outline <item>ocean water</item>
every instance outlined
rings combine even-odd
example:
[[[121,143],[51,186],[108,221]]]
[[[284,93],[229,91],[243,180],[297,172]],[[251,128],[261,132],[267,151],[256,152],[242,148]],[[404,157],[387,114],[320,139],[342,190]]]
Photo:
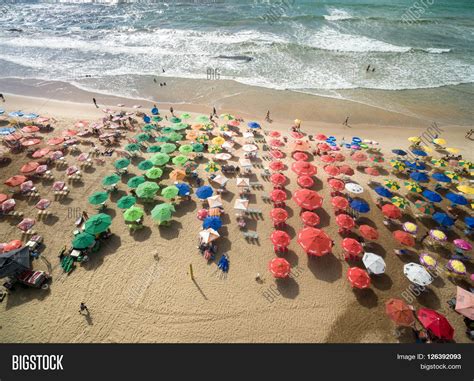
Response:
[[[216,68],[219,77],[253,85],[345,98],[357,98],[357,89],[398,91],[474,84],[474,0],[326,0],[320,1],[298,0],[267,1],[229,0],[123,1],[118,0],[72,1],[52,1],[0,1],[0,77],[34,78],[64,80],[94,90],[114,92],[126,96],[135,94],[119,76],[156,75],[190,78],[205,78]],[[365,71],[369,63],[376,71]]]

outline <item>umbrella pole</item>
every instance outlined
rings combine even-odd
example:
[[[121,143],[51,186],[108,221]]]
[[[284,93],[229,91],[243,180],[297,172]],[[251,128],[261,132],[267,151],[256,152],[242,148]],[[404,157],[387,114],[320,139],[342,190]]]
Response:
[[[192,264],[190,264],[189,267],[189,273],[192,281],[193,280],[194,282],[194,277]]]

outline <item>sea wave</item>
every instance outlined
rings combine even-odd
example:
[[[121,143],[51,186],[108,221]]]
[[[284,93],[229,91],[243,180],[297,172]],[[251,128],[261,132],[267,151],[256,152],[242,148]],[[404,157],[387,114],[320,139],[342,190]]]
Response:
[[[325,20],[332,21],[336,21],[352,19],[353,17],[348,11],[339,9],[329,9],[329,15],[325,15],[323,16]]]

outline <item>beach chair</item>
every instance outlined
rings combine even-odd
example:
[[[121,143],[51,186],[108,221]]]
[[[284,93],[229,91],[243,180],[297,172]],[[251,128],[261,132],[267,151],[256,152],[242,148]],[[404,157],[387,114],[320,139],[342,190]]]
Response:
[[[255,231],[245,231],[247,232],[243,232],[243,235],[248,242],[254,242],[258,241],[259,237],[257,232]]]
[[[266,195],[262,195],[261,197],[262,201],[263,201],[266,203],[272,202],[271,201],[270,197]]]

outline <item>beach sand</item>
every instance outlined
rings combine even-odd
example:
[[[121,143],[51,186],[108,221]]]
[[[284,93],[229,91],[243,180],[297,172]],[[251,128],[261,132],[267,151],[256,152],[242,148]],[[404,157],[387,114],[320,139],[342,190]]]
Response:
[[[410,284],[403,274],[403,263],[417,261],[416,254],[402,259],[392,254],[396,245],[390,231],[383,225],[381,212],[375,205],[374,192],[367,187],[368,176],[357,169],[353,179],[368,189],[361,195],[373,209],[363,218],[374,222],[381,236],[371,251],[383,256],[387,264],[387,274],[373,278],[371,289],[359,292],[353,291],[345,276],[349,266],[343,259],[328,188],[321,161],[316,161],[318,172],[315,188],[324,198],[323,207],[317,211],[322,220],[320,225],[336,242],[334,254],[318,258],[308,258],[296,242],[296,234],[303,227],[298,215],[300,209],[292,200],[287,203],[291,216],[288,222],[292,242],[287,257],[293,268],[294,278],[276,282],[267,269],[268,262],[275,256],[269,238],[273,228],[269,215],[271,205],[262,202],[261,197],[273,188],[260,177],[261,169],[253,169],[264,190],[254,190],[250,206],[263,210],[263,219],[249,221],[249,229],[258,231],[260,244],[247,243],[235,221],[233,205],[237,192],[234,182],[230,181],[225,199],[224,229],[218,242],[219,252],[229,253],[230,271],[224,279],[214,262],[209,264],[198,254],[196,246],[201,224],[196,217],[199,201],[179,205],[170,227],[156,227],[147,215],[144,228],[131,236],[115,203],[128,189],[124,183],[119,184],[119,191],[111,196],[107,213],[114,217],[111,229],[113,235],[86,265],[79,266],[69,275],[64,275],[57,257],[61,248],[70,242],[74,228],[75,211],[87,210],[91,216],[95,210],[87,203],[87,196],[101,188],[100,179],[113,172],[112,163],[118,158],[113,154],[103,166],[97,165],[83,174],[83,184],[70,186],[71,192],[66,200],[53,202],[50,208],[54,215],[49,220],[36,222],[35,230],[44,237],[46,247],[40,259],[34,261],[34,268],[51,271],[53,278],[50,290],[18,289],[0,304],[0,342],[122,343],[151,342],[318,342],[413,342],[411,331],[397,338],[394,333],[394,326],[384,313],[384,302],[390,298],[399,298]],[[395,147],[407,148],[407,137],[421,134],[431,122],[351,103],[314,97],[302,97],[298,103],[285,100],[285,92],[272,93],[269,100],[265,91],[252,97],[243,95],[214,102],[174,105],[177,113],[184,111],[208,113],[215,104],[219,113],[228,112],[261,122],[265,130],[281,130],[286,134],[293,118],[303,119],[302,130],[308,133],[321,133],[347,139],[356,135],[378,141],[386,158],[391,157],[390,150]],[[66,91],[62,101],[6,94],[7,102],[2,108],[35,112],[57,118],[55,134],[81,120],[95,120],[105,115],[91,104],[67,102],[73,96]],[[456,330],[456,342],[467,342],[462,317],[449,309],[446,301],[455,295],[456,287],[447,277],[441,276],[412,304],[435,309],[446,315]],[[442,126],[442,136],[452,146],[460,148],[465,157],[472,160],[472,142],[464,138],[467,127]],[[20,166],[30,160],[23,154],[12,156],[12,164],[1,167],[0,193],[6,191],[3,180],[18,173]],[[21,237],[15,219],[0,223],[0,242]],[[128,106],[139,103],[148,111],[150,103],[101,96],[98,103],[113,105],[124,103]],[[35,202],[20,198],[16,207],[28,216],[36,215]],[[298,188],[294,174],[289,168],[285,173],[291,179],[287,189],[293,191]],[[50,198],[50,183],[38,183],[40,194]],[[88,319],[78,313],[80,302],[85,302],[91,312]],[[89,102],[91,95],[77,90],[77,100]],[[272,111],[273,123],[263,123],[267,108]],[[340,124],[350,114],[350,128]],[[56,180],[64,178],[64,174],[53,169]],[[262,274],[263,284],[255,281],[256,273]],[[190,279],[189,267],[192,263],[195,281]],[[435,254],[444,264],[447,256]],[[462,235],[462,229],[456,227],[454,234]],[[91,147],[81,145],[81,150],[87,152]],[[138,173],[136,166],[130,166],[131,172]],[[380,182],[388,176],[371,179]],[[164,111],[169,104],[158,104]],[[73,157],[68,154],[67,161],[73,163]],[[285,161],[290,165],[292,160],[288,155]],[[153,205],[144,207],[148,214]]]

